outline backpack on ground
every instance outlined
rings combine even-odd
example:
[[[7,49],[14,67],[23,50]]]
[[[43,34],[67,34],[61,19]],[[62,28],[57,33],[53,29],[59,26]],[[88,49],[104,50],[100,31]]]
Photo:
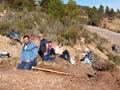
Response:
[[[10,53],[6,52],[0,52],[0,58],[10,58],[11,57]]]

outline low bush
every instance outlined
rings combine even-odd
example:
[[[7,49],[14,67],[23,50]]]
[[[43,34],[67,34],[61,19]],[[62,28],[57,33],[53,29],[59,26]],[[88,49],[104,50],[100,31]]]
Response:
[[[104,61],[95,61],[92,65],[93,68],[97,71],[114,71],[115,67],[115,65],[107,61],[102,62]]]
[[[108,56],[108,59],[118,65],[120,65],[120,56],[116,55],[114,55],[111,53],[110,53],[106,56]]]
[[[7,33],[6,30],[8,30],[9,26],[5,23],[4,22],[0,22],[0,34],[4,34],[3,35]]]

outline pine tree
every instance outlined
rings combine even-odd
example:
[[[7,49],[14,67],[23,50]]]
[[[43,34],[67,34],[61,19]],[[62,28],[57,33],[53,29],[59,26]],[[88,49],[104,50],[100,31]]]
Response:
[[[108,17],[109,15],[109,8],[110,7],[106,6],[105,13]]]
[[[65,11],[63,2],[60,0],[50,0],[49,4],[48,5],[48,12],[47,10],[48,13],[53,15],[53,16],[58,18],[59,17],[60,18],[65,16]]]
[[[40,2],[40,6],[41,6],[46,9],[48,9],[48,5],[50,1],[51,0],[41,0]]]
[[[97,9],[94,5],[92,9],[89,9],[88,14],[89,20],[88,24],[96,26],[98,26],[100,22],[100,19],[98,18]]]
[[[66,6],[66,12],[67,16],[71,18],[71,19],[79,14],[80,12],[77,5],[75,0],[69,0]]]
[[[94,18],[97,14],[97,9],[94,5],[93,8],[88,11],[88,17],[90,18]]]
[[[120,10],[118,8],[117,10],[117,14],[120,14]]]
[[[101,21],[104,17],[104,7],[105,6],[101,5],[100,6],[98,9],[98,17]]]
[[[115,12],[113,8],[111,10],[110,8],[109,15],[110,17],[114,17],[115,16]]]
[[[33,8],[34,8],[35,4],[35,0],[4,0],[8,6],[16,9],[21,9],[26,8],[30,10]]]

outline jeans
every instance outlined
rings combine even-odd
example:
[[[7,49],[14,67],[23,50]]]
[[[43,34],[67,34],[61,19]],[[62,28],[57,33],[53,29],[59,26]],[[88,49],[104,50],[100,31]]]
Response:
[[[52,49],[48,49],[48,55],[55,55],[55,51],[54,48],[50,48]]]
[[[45,61],[52,61],[56,59],[54,57],[50,57],[50,55],[54,53],[54,51],[53,49],[51,54],[51,50],[48,50],[48,54],[47,55],[43,55],[45,54],[41,52],[41,50],[38,51],[40,52],[38,52],[41,58]]]
[[[52,61],[56,59],[53,57],[48,56],[50,55],[43,55],[44,62],[45,61]]]
[[[70,56],[68,51],[66,50],[64,51],[63,51],[62,55],[59,56],[64,59],[69,61],[70,60]]]
[[[22,63],[18,65],[17,69],[21,69],[30,70],[32,69],[32,66],[36,66],[37,62],[35,59],[34,61],[26,62],[22,62]]]
[[[84,63],[87,64],[91,64],[92,63],[91,60],[90,60],[86,57],[85,56]]]

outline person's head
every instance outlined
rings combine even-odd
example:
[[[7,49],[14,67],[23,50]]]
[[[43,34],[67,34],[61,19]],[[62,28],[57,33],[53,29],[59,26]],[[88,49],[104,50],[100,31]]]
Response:
[[[29,35],[25,35],[23,38],[24,45],[25,43],[27,45],[30,41],[30,36]]]
[[[90,49],[89,48],[86,48],[85,52],[88,52],[86,53],[90,52]]]
[[[41,41],[44,37],[44,35],[43,34],[39,34],[39,37]]]
[[[49,41],[48,44],[51,45],[52,45],[52,41]]]
[[[63,46],[63,43],[61,42],[58,43],[59,46]]]

